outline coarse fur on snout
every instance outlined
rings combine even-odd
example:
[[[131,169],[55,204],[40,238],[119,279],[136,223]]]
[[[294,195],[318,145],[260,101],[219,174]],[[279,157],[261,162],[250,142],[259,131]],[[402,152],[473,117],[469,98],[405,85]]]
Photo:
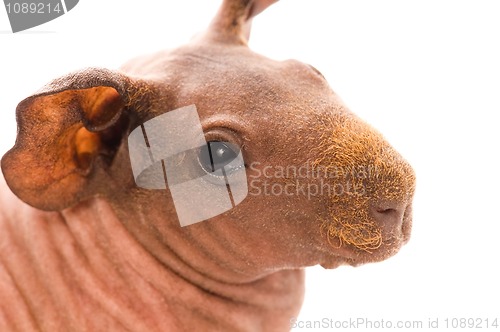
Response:
[[[140,331],[287,331],[300,310],[304,289],[304,267],[320,264],[328,268],[380,261],[394,255],[409,238],[411,226],[411,204],[416,178],[409,164],[385,141],[381,134],[350,112],[315,68],[294,60],[274,61],[251,51],[247,46],[251,19],[275,1],[269,0],[225,0],[208,30],[183,47],[133,59],[117,71],[93,68],[76,72],[55,80],[34,95],[22,101],[17,108],[18,135],[15,145],[2,159],[2,169],[7,187],[2,182],[0,224],[0,331],[69,331],[123,330]],[[230,142],[241,149],[245,162],[249,193],[246,199],[229,211],[208,220],[181,228],[169,190],[147,190],[136,186],[132,172],[127,138],[132,131],[150,119],[188,105],[196,105],[206,141]]]

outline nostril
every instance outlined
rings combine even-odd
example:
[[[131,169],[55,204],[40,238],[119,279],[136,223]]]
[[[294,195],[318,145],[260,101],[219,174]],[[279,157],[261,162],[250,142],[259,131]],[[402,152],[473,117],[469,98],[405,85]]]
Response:
[[[377,208],[374,210],[378,213],[383,214],[388,214],[397,213],[396,209],[392,208]]]
[[[401,225],[403,221],[403,215],[406,208],[406,204],[403,206],[398,206],[400,205],[395,203],[391,204],[389,203],[380,204],[372,207],[372,215],[379,223],[384,224],[388,226]]]
[[[403,201],[375,201],[371,207],[371,216],[377,224],[391,236],[400,237],[402,238],[404,243],[408,242],[411,233],[412,223],[412,205],[411,201],[407,202]]]
[[[397,209],[393,208],[377,208],[379,209],[375,209],[374,217],[378,222],[390,224],[390,225],[399,224],[402,222],[402,213],[400,213]]]

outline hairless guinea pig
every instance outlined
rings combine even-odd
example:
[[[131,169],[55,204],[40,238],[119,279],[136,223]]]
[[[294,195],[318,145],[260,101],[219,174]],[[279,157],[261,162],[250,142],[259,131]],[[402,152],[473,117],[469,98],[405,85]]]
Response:
[[[275,1],[271,0],[225,0],[208,30],[181,48],[134,59],[119,70],[87,69],[56,79],[34,95],[22,101],[17,108],[18,137],[13,148],[3,156],[0,201],[0,331],[287,331],[300,310],[304,291],[304,267],[320,264],[326,268],[381,261],[393,255],[409,239],[411,226],[411,202],[416,180],[412,168],[376,131],[348,110],[314,67],[295,61],[274,61],[251,51],[247,45],[251,18]]]

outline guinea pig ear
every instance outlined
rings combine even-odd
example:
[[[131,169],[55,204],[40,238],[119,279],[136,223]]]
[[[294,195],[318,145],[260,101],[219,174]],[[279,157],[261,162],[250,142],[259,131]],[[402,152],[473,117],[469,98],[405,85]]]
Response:
[[[279,0],[224,0],[216,16],[209,27],[208,36],[215,41],[246,45],[250,36],[251,24],[252,18],[274,3]]]
[[[3,156],[1,166],[6,182],[14,193],[21,199],[34,207],[46,210],[59,210],[75,204],[79,201],[97,193],[103,185],[102,168],[109,166],[124,134],[127,118],[124,114],[131,102],[130,97],[135,89],[131,79],[119,73],[103,69],[88,69],[56,79],[34,95],[22,101],[17,107],[16,114],[18,129],[17,137],[14,147]]]

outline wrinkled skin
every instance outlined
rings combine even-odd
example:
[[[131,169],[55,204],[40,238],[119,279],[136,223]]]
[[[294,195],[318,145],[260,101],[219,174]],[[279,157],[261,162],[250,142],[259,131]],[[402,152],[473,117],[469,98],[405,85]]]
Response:
[[[17,110],[18,134],[15,146],[1,160],[6,184],[1,181],[0,248],[0,330],[87,331],[105,330],[156,331],[288,331],[290,319],[299,313],[304,289],[303,267],[319,264],[328,268],[380,261],[394,255],[409,238],[411,225],[411,202],[416,178],[409,164],[372,128],[348,111],[316,69],[296,61],[275,62],[251,51],[246,45],[251,18],[273,1],[226,0],[208,31],[184,47],[135,59],[116,72],[102,69],[89,69],[60,78],[20,103]],[[211,219],[185,227],[180,227],[169,190],[149,190],[136,187],[129,160],[127,138],[133,129],[158,115],[193,103],[197,108],[207,141],[228,141],[240,147],[245,161],[250,193],[237,207]],[[282,175],[263,176],[284,167],[309,165],[306,176]],[[265,195],[262,181],[290,189],[293,194]],[[296,188],[302,185],[308,188],[342,188],[314,195]]]

